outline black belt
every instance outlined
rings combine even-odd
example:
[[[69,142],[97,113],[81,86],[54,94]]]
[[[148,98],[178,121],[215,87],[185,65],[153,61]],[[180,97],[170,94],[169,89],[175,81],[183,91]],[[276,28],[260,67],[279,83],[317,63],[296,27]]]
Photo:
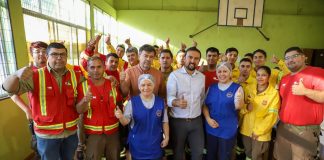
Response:
[[[201,118],[201,114],[200,116],[193,118],[177,118],[171,117],[172,119],[179,120],[183,121],[190,122],[197,119]]]

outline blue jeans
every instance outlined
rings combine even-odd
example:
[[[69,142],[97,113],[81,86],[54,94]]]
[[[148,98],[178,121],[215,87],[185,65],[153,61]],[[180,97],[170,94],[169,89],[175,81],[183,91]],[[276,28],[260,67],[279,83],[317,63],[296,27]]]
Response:
[[[52,139],[47,139],[41,138],[37,136],[37,148],[42,160],[72,160],[76,150],[78,142],[77,134],[74,134],[66,138]]]

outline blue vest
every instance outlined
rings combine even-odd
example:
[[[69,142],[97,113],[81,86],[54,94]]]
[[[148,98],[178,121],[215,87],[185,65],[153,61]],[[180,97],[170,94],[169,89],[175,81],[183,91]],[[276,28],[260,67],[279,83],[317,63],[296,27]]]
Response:
[[[208,134],[225,139],[229,139],[236,135],[237,130],[238,126],[238,114],[236,110],[235,109],[234,97],[236,92],[240,86],[239,84],[233,83],[232,83],[229,88],[228,87],[225,91],[221,91],[218,87],[218,84],[214,84],[210,86],[209,91],[205,100],[205,104],[206,104],[209,110],[210,117],[218,122],[219,126],[218,128],[212,128],[212,127],[208,125],[207,120],[205,123],[206,130]]]
[[[163,136],[162,123],[164,112],[164,100],[157,96],[155,96],[154,106],[150,109],[145,108],[140,96],[135,96],[131,98],[134,123],[133,127],[130,131],[128,137],[129,146],[132,157],[139,159],[154,159],[162,157],[163,153],[162,151],[161,144]]]

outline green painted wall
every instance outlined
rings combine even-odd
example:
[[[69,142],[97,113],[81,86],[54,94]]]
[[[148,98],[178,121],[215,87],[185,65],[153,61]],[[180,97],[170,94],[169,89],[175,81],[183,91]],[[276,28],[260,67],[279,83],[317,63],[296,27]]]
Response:
[[[324,16],[291,15],[269,14],[264,14],[263,25],[261,29],[271,40],[267,42],[255,28],[247,27],[233,27],[215,26],[196,36],[193,39],[198,42],[198,47],[204,52],[207,47],[214,46],[218,48],[223,53],[226,48],[234,46],[238,49],[241,54],[254,51],[258,48],[264,49],[270,54],[274,53],[281,57],[285,49],[291,46],[299,46],[305,48],[324,48],[324,38],[323,33],[324,29]],[[143,10],[117,10],[118,21],[150,35],[158,39],[164,40],[168,37],[170,37],[172,45],[179,46],[181,41],[187,44],[191,44],[192,39],[190,39],[188,35],[196,33],[215,23],[217,20],[217,12],[182,11]],[[121,34],[123,31],[119,31]]]

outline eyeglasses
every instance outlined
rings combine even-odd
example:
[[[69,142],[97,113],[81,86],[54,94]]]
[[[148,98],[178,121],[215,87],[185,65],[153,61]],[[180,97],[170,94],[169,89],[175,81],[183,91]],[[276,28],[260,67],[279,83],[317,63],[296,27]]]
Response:
[[[54,58],[62,57],[60,58],[66,58],[67,56],[67,54],[65,53],[52,53],[48,55],[55,57]]]
[[[292,60],[296,58],[302,54],[293,54],[295,55],[287,56],[283,59],[288,60],[292,59]]]

